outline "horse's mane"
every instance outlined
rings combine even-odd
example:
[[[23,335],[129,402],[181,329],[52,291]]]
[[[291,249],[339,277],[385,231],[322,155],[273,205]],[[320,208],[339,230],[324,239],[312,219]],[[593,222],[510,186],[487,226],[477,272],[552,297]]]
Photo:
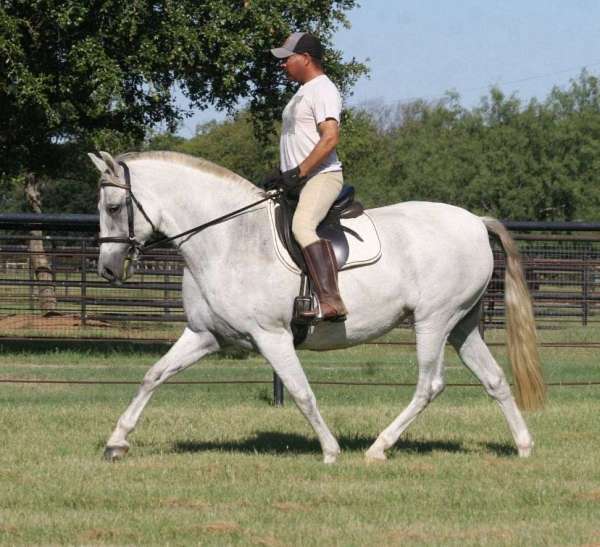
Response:
[[[228,179],[240,183],[248,184],[250,182],[227,168],[218,165],[206,159],[177,152],[167,151],[147,151],[145,152],[129,152],[118,156],[117,161],[148,160],[161,160],[187,166],[201,171],[205,173],[211,173],[224,179]]]

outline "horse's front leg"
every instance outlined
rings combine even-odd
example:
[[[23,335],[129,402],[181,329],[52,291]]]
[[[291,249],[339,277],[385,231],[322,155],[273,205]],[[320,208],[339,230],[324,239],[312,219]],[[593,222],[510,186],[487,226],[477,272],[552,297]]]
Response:
[[[148,370],[136,395],[129,406],[119,419],[115,428],[109,439],[105,448],[104,455],[107,460],[112,461],[119,459],[125,455],[129,448],[127,437],[134,429],[145,407],[156,388],[170,377],[188,367],[203,357],[218,350],[220,346],[212,334],[205,332],[195,333],[187,327],[181,336],[165,355]]]
[[[340,452],[339,444],[328,428],[318,409],[315,396],[309,384],[293,346],[293,339],[290,333],[284,331],[280,333],[263,333],[254,340],[260,352],[269,362],[280,378],[302,413],[312,426],[318,437],[323,451],[324,463],[335,463],[336,459]]]

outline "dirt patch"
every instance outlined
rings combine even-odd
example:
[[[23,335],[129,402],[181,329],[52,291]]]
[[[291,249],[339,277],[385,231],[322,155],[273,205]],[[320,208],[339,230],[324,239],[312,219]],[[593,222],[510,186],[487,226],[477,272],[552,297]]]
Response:
[[[202,526],[199,528],[209,533],[225,534],[232,533],[241,531],[241,527],[237,523],[231,522],[214,522]]]
[[[433,531],[399,530],[393,531],[386,535],[386,539],[391,543],[400,543],[408,541],[417,541],[425,543],[456,541],[479,541],[484,537],[487,541],[491,538],[503,542],[510,542],[513,536],[511,530],[478,528],[476,529],[462,531],[443,533]]]
[[[255,545],[260,545],[268,547],[279,547],[283,545],[278,539],[273,536],[258,536],[251,538],[251,543]]]
[[[48,316],[32,315],[10,315],[0,319],[0,330],[16,330],[26,328],[32,328],[44,330],[55,330],[53,329],[80,327],[84,326],[79,315],[73,314],[53,314]],[[103,321],[87,319],[85,326],[90,327],[111,327],[111,324]]]
[[[600,490],[592,490],[594,491],[584,492],[580,493],[575,496],[577,500],[589,501],[600,502]]]
[[[292,502],[273,502],[273,507],[281,511],[286,512],[306,512],[310,510],[308,506],[303,504]]]
[[[397,530],[386,534],[386,543],[393,544],[401,544],[407,541],[416,541],[423,542],[426,540],[431,540],[432,536],[408,530]]]
[[[203,510],[209,508],[210,504],[206,502],[199,500],[194,500],[173,498],[169,498],[160,503],[163,507],[188,509]]]
[[[119,543],[124,542],[128,543],[135,539],[134,535],[130,533],[127,533],[121,530],[114,529],[92,528],[81,533],[78,538],[80,542],[97,542],[99,541],[112,543],[117,542]]]
[[[410,472],[421,474],[429,474],[437,472],[436,466],[428,463],[413,463],[406,466]]]
[[[13,535],[18,533],[18,531],[17,527],[9,525],[0,525],[0,533],[13,534]]]

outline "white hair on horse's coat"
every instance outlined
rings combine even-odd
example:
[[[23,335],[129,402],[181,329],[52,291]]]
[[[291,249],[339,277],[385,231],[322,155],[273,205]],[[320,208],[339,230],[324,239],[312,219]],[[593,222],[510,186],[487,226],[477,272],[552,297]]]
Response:
[[[216,175],[221,178],[230,180],[241,183],[248,184],[248,180],[228,169],[203,158],[172,151],[148,151],[146,152],[130,152],[119,155],[116,161],[152,160],[163,161],[183,165],[202,171],[204,173],[208,173]]]

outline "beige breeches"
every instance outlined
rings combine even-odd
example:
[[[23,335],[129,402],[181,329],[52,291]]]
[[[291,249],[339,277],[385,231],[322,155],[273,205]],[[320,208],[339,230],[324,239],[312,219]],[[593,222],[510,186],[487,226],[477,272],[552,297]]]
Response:
[[[300,194],[298,205],[292,221],[292,231],[295,238],[302,248],[307,246],[319,240],[316,230],[317,226],[324,218],[342,189],[343,183],[343,176],[341,170],[314,175],[305,185]]]

